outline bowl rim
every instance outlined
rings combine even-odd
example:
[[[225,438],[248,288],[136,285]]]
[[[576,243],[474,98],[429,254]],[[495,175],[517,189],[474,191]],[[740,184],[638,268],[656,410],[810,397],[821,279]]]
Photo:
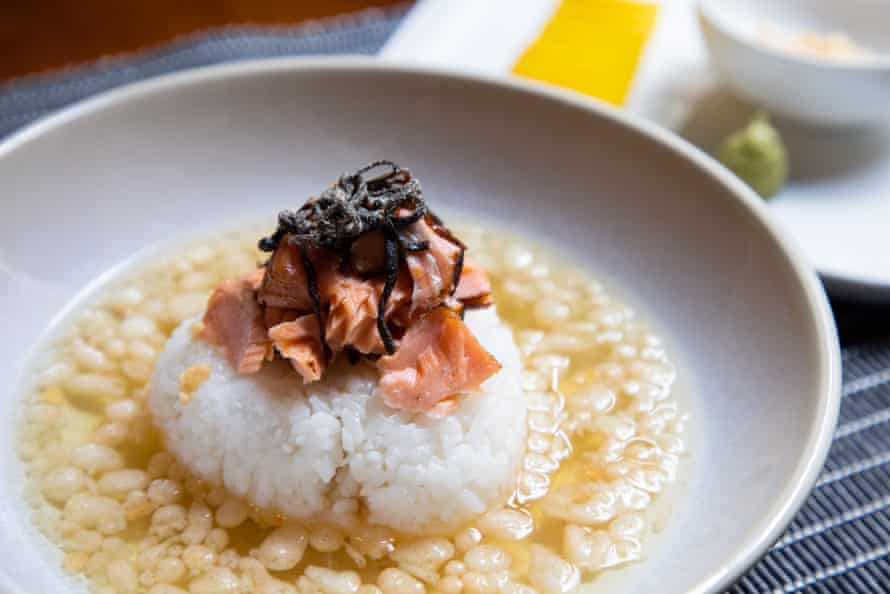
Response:
[[[566,89],[528,79],[465,72],[449,67],[397,63],[376,57],[358,56],[317,56],[254,59],[189,69],[136,82],[100,94],[39,119],[0,142],[0,161],[31,141],[50,134],[70,122],[137,99],[185,87],[223,80],[291,72],[383,72],[419,77],[447,79],[533,95],[573,108],[580,109],[637,133],[696,166],[703,173],[725,187],[783,251],[799,282],[818,344],[818,382],[816,412],[803,453],[784,489],[732,554],[715,567],[708,570],[688,594],[702,594],[724,589],[754,563],[780,535],[809,494],[826,459],[836,423],[841,395],[841,358],[836,328],[826,295],[813,269],[796,246],[770,218],[763,201],[739,179],[710,156],[670,131],[591,97]],[[0,572],[0,591],[8,584]]]
[[[724,18],[719,13],[715,5],[720,3],[716,0],[694,0],[699,17],[726,38],[777,61],[829,72],[870,73],[880,74],[890,71],[890,52],[873,52],[871,58],[864,60],[831,60],[821,59],[805,54],[800,54],[787,51],[743,34],[733,27],[728,26]]]

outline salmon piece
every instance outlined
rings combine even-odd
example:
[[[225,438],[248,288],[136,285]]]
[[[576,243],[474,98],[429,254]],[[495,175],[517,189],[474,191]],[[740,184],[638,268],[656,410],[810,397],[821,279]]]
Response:
[[[304,385],[319,380],[323,375],[326,365],[324,350],[320,339],[318,317],[314,314],[309,314],[297,318],[292,321],[283,322],[270,328],[268,332],[276,350],[285,358],[289,360],[293,368],[302,376]]]
[[[262,309],[257,300],[254,284],[248,277],[236,280],[226,280],[218,286],[209,299],[203,320],[204,327],[201,335],[209,342],[223,348],[229,361],[239,374],[251,374],[259,371],[271,348],[271,343],[267,334]]]
[[[457,299],[452,295],[443,302],[442,307],[446,308],[462,319],[466,308],[463,302]]]
[[[428,416],[436,419],[443,418],[456,411],[460,403],[460,399],[455,394],[440,401],[431,408],[427,413]]]
[[[302,311],[311,311],[313,306],[308,290],[308,285],[306,273],[301,253],[298,247],[291,244],[287,240],[287,235],[280,243],[266,265],[266,273],[259,291],[259,297],[263,304],[271,307],[295,309]]]
[[[364,354],[383,354],[385,349],[377,327],[378,306],[385,282],[381,279],[369,280],[350,275],[341,275],[325,297],[331,302],[325,328],[326,341],[332,350],[339,351],[349,346]],[[397,309],[408,302],[411,289],[410,275],[401,271],[388,301],[385,315],[388,320]]]
[[[367,354],[381,354],[385,350],[377,328],[376,317],[377,317],[379,294],[370,283],[351,277],[344,277],[338,284],[332,296],[326,324],[326,339],[330,348],[336,352],[351,346],[360,352]]]
[[[440,304],[452,293],[455,287],[455,273],[462,254],[462,248],[440,235],[429,225],[425,219],[421,219],[401,232],[403,241],[414,242],[429,242],[429,250],[408,253],[405,259],[414,284],[412,295],[412,312],[423,312],[428,311]]]
[[[454,297],[470,307],[477,307],[491,305],[493,302],[491,295],[491,284],[486,272],[475,263],[470,260],[465,260],[463,265],[459,282],[454,294]]]
[[[273,307],[264,307],[264,324],[266,328],[270,328],[281,323],[292,321],[301,316],[297,310]]]
[[[389,316],[388,320],[390,324],[399,328],[404,329],[408,328],[419,315],[412,313],[412,305],[410,301],[410,296],[412,291],[410,281],[407,291],[408,299],[394,310],[391,316]]]
[[[257,291],[261,288],[266,272],[265,268],[260,267],[256,269],[252,272],[242,277],[242,280],[248,282],[253,290]]]
[[[366,233],[355,240],[350,248],[350,255],[351,263],[355,271],[363,275],[370,275],[383,271],[386,257],[385,250],[385,238],[382,231],[377,230]]]
[[[394,286],[387,304],[386,316],[389,320],[396,311],[402,308],[410,303],[412,291],[412,283],[410,275],[404,268],[400,268],[396,283]],[[380,279],[379,284],[379,294],[382,294],[383,286],[386,282]]]
[[[259,288],[259,299],[265,306],[293,309],[302,312],[309,312],[313,310],[313,305],[308,288],[308,280],[302,254],[299,248],[288,241],[289,236],[285,236],[265,266],[265,273]],[[310,250],[309,256],[315,270],[320,293],[323,286],[333,281],[332,276],[339,264],[338,258],[324,250]]]
[[[457,314],[445,308],[437,308],[426,314],[412,325],[407,331],[394,355],[381,357],[376,364],[382,375],[379,384],[385,404],[393,408],[414,412],[425,412],[436,415],[448,414],[454,407],[453,398],[457,395],[477,388],[500,369],[500,363],[483,348]]]
[[[487,275],[482,268],[471,262],[465,261],[458,286],[454,293],[446,298],[441,305],[462,318],[465,308],[485,307],[494,303],[491,295],[491,286]],[[401,307],[392,317],[392,322],[402,328],[408,328],[417,316],[416,312],[412,312],[410,307]]]

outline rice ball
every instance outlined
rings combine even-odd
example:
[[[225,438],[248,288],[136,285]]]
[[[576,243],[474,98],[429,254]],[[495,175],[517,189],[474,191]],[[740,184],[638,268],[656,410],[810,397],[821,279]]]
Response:
[[[475,392],[464,397],[455,411],[441,419],[387,408],[377,390],[378,371],[367,362],[351,365],[341,356],[318,382],[305,385],[285,360],[268,363],[255,375],[237,375],[220,350],[192,334],[193,320],[182,323],[159,356],[151,383],[149,407],[168,447],[195,475],[214,485],[221,486],[252,504],[308,523],[323,522],[352,526],[364,512],[368,521],[403,533],[426,534],[450,530],[505,501],[513,489],[526,445],[526,401],[520,384],[520,355],[510,332],[493,307],[467,312],[465,321],[478,340],[503,366]],[[199,380],[183,388],[190,376]]]

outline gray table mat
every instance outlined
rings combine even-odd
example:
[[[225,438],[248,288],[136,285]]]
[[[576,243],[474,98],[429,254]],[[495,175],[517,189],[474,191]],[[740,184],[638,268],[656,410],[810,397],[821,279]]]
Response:
[[[855,328],[872,328],[865,340],[861,331],[852,337],[859,343],[844,350],[844,396],[836,435],[824,470],[815,489],[782,538],[730,590],[736,594],[804,592],[858,594],[890,592],[890,386],[890,331],[874,333],[871,321],[862,322],[861,310],[849,303],[838,310],[842,330],[847,327],[842,320],[856,318]],[[0,138],[40,117],[86,97],[114,87],[172,71],[233,60],[291,55],[376,53],[401,20],[404,9],[371,11],[291,28],[234,28],[175,42],[163,48],[112,59],[43,76],[30,77],[0,85]],[[889,320],[890,316],[885,310],[870,309],[868,315]]]
[[[0,138],[42,116],[102,91],[162,74],[224,62],[269,57],[330,54],[375,54],[399,24],[406,7],[375,9],[291,27],[229,27],[210,34],[189,36],[157,49],[102,60],[89,65],[71,68],[59,72],[22,78],[0,85]]]

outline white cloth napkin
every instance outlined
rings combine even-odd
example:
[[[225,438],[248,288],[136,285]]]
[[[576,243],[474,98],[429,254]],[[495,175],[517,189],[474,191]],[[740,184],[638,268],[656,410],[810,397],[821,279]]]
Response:
[[[381,51],[381,56],[388,60],[435,65],[488,74],[509,74],[515,61],[537,37],[559,5],[559,0],[485,0],[420,0]],[[660,3],[657,24],[638,67],[625,108],[669,128],[676,129],[687,117],[691,104],[714,85],[714,77],[708,69],[707,58],[696,20],[694,0],[664,0]]]

